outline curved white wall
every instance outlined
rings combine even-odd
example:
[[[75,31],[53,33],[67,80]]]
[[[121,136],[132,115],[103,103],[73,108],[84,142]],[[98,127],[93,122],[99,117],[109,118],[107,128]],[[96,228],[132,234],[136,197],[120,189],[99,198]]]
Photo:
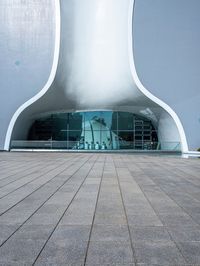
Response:
[[[18,126],[24,121],[28,121],[32,116],[36,116],[44,112],[48,112],[60,110],[91,110],[98,109],[123,110],[145,115],[158,125],[158,129],[163,133],[161,120],[163,115],[173,118],[167,120],[170,128],[170,142],[179,139],[182,146],[182,151],[187,151],[187,144],[183,128],[178,117],[170,107],[147,91],[139,80],[135,69],[133,57],[133,44],[132,25],[134,0],[87,0],[83,1],[77,0],[71,1],[61,0],[61,31],[60,28],[60,18],[59,1],[55,0],[56,8],[56,41],[53,66],[48,82],[42,90],[18,109],[11,120],[7,133],[5,144],[5,149],[8,150],[12,134],[20,136],[20,132],[29,130]],[[162,140],[169,139],[169,135],[162,133]]]
[[[18,118],[23,111],[39,99],[45,94],[52,84],[55,77],[57,68],[59,55],[60,41],[60,5],[59,0],[55,0],[55,21],[56,19],[55,28],[55,44],[54,51],[53,62],[51,70],[50,75],[45,85],[42,89],[42,90],[29,100],[24,103],[24,104],[20,106],[14,114],[9,124],[9,126],[6,135],[4,147],[5,150],[9,150],[11,138],[15,124]],[[22,131],[21,135],[26,134],[26,130],[24,134],[24,131],[25,127],[22,126],[22,123],[20,123],[21,133]]]
[[[52,65],[54,52],[55,26],[55,5],[54,0],[31,0],[27,1],[17,0],[1,0],[0,3],[0,84],[0,150],[4,150],[5,138],[9,123],[13,115],[20,106],[40,91],[49,77]]]

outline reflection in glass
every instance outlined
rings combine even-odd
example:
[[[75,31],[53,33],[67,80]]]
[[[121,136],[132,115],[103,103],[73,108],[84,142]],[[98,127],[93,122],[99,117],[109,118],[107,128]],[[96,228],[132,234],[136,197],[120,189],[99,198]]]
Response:
[[[43,116],[34,121],[29,131],[28,139],[33,140],[54,141],[51,147],[62,147],[62,149],[97,150],[107,150],[130,149],[155,149],[159,146],[154,143],[158,142],[157,132],[150,120],[145,119],[145,118],[131,113],[123,112],[101,111],[93,111],[91,112],[59,113]]]
[[[119,112],[118,115],[118,130],[133,130],[133,114],[125,112]]]
[[[81,130],[82,126],[82,124],[83,118],[81,113],[69,113],[69,116],[67,120],[68,120],[69,128],[69,130]],[[67,122],[66,120],[65,123]]]

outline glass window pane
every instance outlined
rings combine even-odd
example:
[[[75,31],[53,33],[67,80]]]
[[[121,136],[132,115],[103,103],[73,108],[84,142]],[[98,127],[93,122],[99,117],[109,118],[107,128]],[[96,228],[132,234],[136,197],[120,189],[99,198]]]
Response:
[[[118,126],[118,113],[117,112],[113,112],[112,115],[112,123],[111,130],[117,130]]]
[[[134,145],[134,149],[139,149],[139,150],[143,149],[143,141],[139,140],[135,140]]]
[[[118,130],[132,130],[133,128],[133,114],[124,112],[119,112],[118,115]]]
[[[157,132],[151,122],[140,116],[124,112],[100,111],[95,111],[91,112],[69,113],[55,113],[47,116],[41,116],[34,122],[29,131],[29,140],[55,140],[56,147],[74,149],[110,149],[108,150],[117,149],[149,149],[149,142],[158,142]]]
[[[39,119],[34,122],[30,129],[29,134],[29,140],[48,140],[52,138],[52,118],[50,117],[44,117],[46,118]]]
[[[135,140],[142,140],[143,138],[143,136],[141,135],[137,135],[139,136],[135,136]]]
[[[114,150],[119,149],[119,142],[118,131],[111,131],[111,138],[109,144],[110,149],[116,149]]]
[[[101,132],[99,131],[95,131],[97,130],[93,131],[94,143],[95,145],[98,144],[100,145],[101,143]]]
[[[69,130],[81,130],[82,128],[83,118],[82,113],[70,113],[69,116]]]
[[[138,129],[136,132],[135,130],[135,135],[139,135],[140,137],[143,133],[143,131],[141,130],[139,131]]]
[[[133,132],[131,131],[120,131],[118,132],[119,142],[119,148],[122,149],[132,149],[133,147]]]
[[[102,126],[102,130],[111,129],[112,125],[112,114],[114,114],[110,111],[103,111],[101,112],[100,113]]]
[[[101,146],[105,147],[105,149],[112,149],[112,134],[110,130],[102,130],[101,133]]]
[[[81,135],[82,131],[68,131],[69,139],[69,141],[79,141],[81,139]]]
[[[133,141],[133,132],[131,131],[120,131],[118,132],[118,136],[121,140],[122,139],[126,141]]]
[[[58,141],[67,141],[67,130],[59,130],[61,131],[54,132],[53,138],[51,139]]]
[[[84,140],[86,144],[90,145],[91,148],[94,144],[94,141],[93,134],[91,130],[85,130],[84,133]]]
[[[67,140],[67,128],[68,114],[64,113],[60,113],[52,115],[52,139],[55,140],[59,141],[63,141]]]
[[[93,111],[95,112],[85,112],[85,123],[87,120],[90,124],[91,123],[94,121],[101,121],[101,113],[97,111]]]

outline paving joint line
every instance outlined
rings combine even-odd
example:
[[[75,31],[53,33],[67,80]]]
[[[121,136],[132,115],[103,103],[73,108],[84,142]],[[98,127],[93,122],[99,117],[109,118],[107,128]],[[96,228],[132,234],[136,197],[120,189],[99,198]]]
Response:
[[[199,187],[197,188],[200,189],[200,185],[197,185],[190,181],[186,178],[181,176],[181,174],[177,173],[175,173],[176,176],[183,179],[185,181],[186,181],[191,185],[195,187]],[[184,191],[184,193],[188,195],[191,199],[194,199],[198,201],[199,203],[200,201],[200,199],[196,198],[192,198],[191,194],[188,194],[190,193]],[[162,167],[166,172],[166,170],[171,174],[173,174],[173,172],[172,172],[165,167],[161,165],[161,169]],[[183,173],[186,173],[182,170],[179,170]],[[196,178],[195,176],[192,177]],[[168,176],[167,178],[169,179]],[[173,184],[175,184],[174,182]]]
[[[60,174],[61,172],[57,174],[50,179],[39,187],[26,196],[15,204],[10,207],[6,210],[1,213],[0,212],[0,217],[20,203],[25,199],[27,198],[34,193],[50,182]],[[65,164],[67,162],[65,162],[61,164],[55,168],[54,169],[54,170],[61,166]],[[52,171],[52,169],[47,172],[44,174],[47,174]],[[71,164],[66,168],[65,169],[65,170],[72,165],[73,165],[73,161],[72,164]],[[41,177],[42,176],[43,176],[43,174],[39,176],[37,179]],[[12,192],[8,193],[10,194],[14,192],[13,190]],[[77,160],[79,159],[77,155]],[[19,188],[15,190],[15,191],[19,189]],[[31,182],[34,181],[33,179]]]
[[[198,222],[194,220],[190,213],[188,213],[188,211],[183,207],[174,199],[158,184],[156,183],[155,182],[148,174],[146,174],[142,168],[140,168],[145,175],[148,176],[149,179],[158,187],[159,187],[162,192],[171,200],[176,203],[176,205],[180,207],[184,213],[186,213],[192,220],[197,226],[200,226],[200,223],[196,223]]]
[[[199,226],[199,224],[195,221],[193,220],[192,216],[187,213],[179,204],[168,195],[168,193],[167,193],[158,185],[153,181],[155,180],[150,179],[152,178],[147,175],[149,174],[147,174],[141,169],[144,173],[152,182],[156,184],[156,186],[160,188],[163,193],[167,195],[167,197],[168,197],[178,205],[183,211],[184,212],[186,212],[189,217],[190,215],[190,219],[191,218],[193,222]],[[168,226],[166,224],[162,222],[162,223],[167,231],[170,237],[170,238],[174,243],[176,247],[179,251],[183,257],[186,263],[190,263],[189,262],[185,256],[182,252],[178,245],[176,240],[174,239],[173,238],[171,234],[168,229]],[[145,192],[141,189],[143,192],[145,196],[146,198],[146,196]],[[150,204],[152,203],[148,200]],[[151,205],[153,209],[154,209],[152,205]],[[157,216],[159,217],[159,213]],[[140,186],[138,183],[137,184]],[[157,215],[157,212],[156,213]]]
[[[92,220],[92,224],[90,229],[88,241],[86,249],[84,261],[83,266],[85,266],[86,265],[88,253],[91,240],[91,237],[94,225],[94,222],[96,214],[97,206],[99,198],[101,188],[103,177],[103,175],[105,167],[105,162],[107,157],[105,156],[104,160],[103,165],[102,171],[101,178],[99,185],[96,201],[95,206],[94,214]]]
[[[50,199],[65,185],[74,175],[75,174],[83,167],[83,165],[89,161],[91,157],[89,159],[84,162],[83,163],[72,175],[68,177],[68,179],[64,181],[64,183],[55,190],[41,205],[26,219],[12,234],[4,241],[0,244],[0,247],[2,247],[16,232],[20,230],[20,229],[27,221],[31,219],[31,218],[37,211],[43,207],[46,202]],[[61,173],[65,171],[67,168],[71,166],[71,165],[69,166],[62,171]],[[59,172],[58,176],[60,174]]]
[[[24,187],[29,184],[33,182],[38,179],[44,175],[48,174],[50,172],[55,170],[63,165],[71,159],[69,159],[67,160],[63,163],[60,164],[54,168],[49,170],[49,171],[43,173],[29,181],[15,189],[11,191],[4,195],[5,196],[0,197],[0,200],[10,194],[14,192],[23,187]],[[46,167],[52,166],[51,165],[51,163],[49,163]],[[74,163],[70,164],[70,167],[72,164]],[[1,213],[0,215],[1,217]]]
[[[22,176],[21,176],[18,178],[12,181],[11,181],[4,185],[0,186],[0,190],[8,185],[18,181],[22,179],[31,174],[37,173],[38,172],[37,168],[36,170],[34,170],[27,174],[27,173]],[[31,168],[35,168],[39,166],[37,165],[41,165],[41,169],[42,167],[42,163],[40,163],[27,169],[24,171],[31,169]],[[20,173],[15,173],[17,174],[14,174],[10,176],[0,179],[0,184],[2,179],[3,180],[9,178],[18,174]],[[50,162],[47,166],[51,165]]]
[[[97,157],[90,169],[83,181],[81,183],[79,187],[70,201],[67,207],[64,211],[63,213],[56,224],[54,228],[47,239],[44,244],[33,263],[32,266],[34,266],[37,261],[39,258],[41,254],[45,248],[50,239],[58,226],[60,222],[64,216],[71,205],[74,199],[80,190],[81,188],[88,176],[95,164],[98,158],[99,157]],[[93,157],[94,157],[93,153],[90,158],[88,160],[92,158]]]
[[[35,161],[34,166],[32,165],[29,167],[25,167],[25,169],[23,169],[13,174],[13,172],[11,175],[5,176],[2,178],[0,178],[0,182],[3,180],[19,174],[22,172],[26,171],[33,168],[33,167],[37,167],[38,165],[42,165],[41,161],[39,164],[38,162],[36,163]],[[22,168],[25,166],[22,166],[16,169]],[[1,185],[0,188],[2,187]],[[1,172],[0,174],[1,176]],[[31,162],[30,163],[31,165]]]
[[[128,229],[129,236],[132,252],[134,264],[137,265],[137,260],[136,253],[132,239],[131,235],[130,226],[128,220],[128,218],[125,205],[122,192],[121,186],[118,173],[116,168],[117,168],[114,160],[113,159],[113,163],[115,167],[115,169],[118,185],[119,186],[120,194],[121,198],[124,211],[126,221],[127,225],[127,229]],[[121,160],[121,155],[120,158]]]
[[[21,168],[22,167],[18,165],[19,163],[20,162],[16,162],[16,165],[12,166],[10,169],[11,173],[12,172],[16,170]],[[4,171],[3,172],[5,172],[5,169],[7,173],[7,168],[10,167],[10,162],[4,161],[8,163],[7,164],[6,166],[5,164],[3,169],[0,169]],[[1,170],[0,175],[2,174],[2,172],[2,171]],[[0,165],[1,168],[3,166],[1,165]],[[24,167],[24,164],[23,165]]]
[[[137,184],[141,190],[146,199],[149,203],[153,210],[154,210],[155,214],[159,220],[162,224],[163,226],[167,231],[170,238],[175,245],[177,249],[180,253],[185,261],[186,265],[188,263],[187,260],[179,247],[176,242],[172,237],[167,228],[166,224],[161,221],[163,220],[161,220],[159,215],[155,209],[151,202],[146,195],[146,194],[142,188],[141,188],[140,184],[136,181],[131,173],[130,173],[132,177]],[[151,179],[151,182],[152,180],[154,184],[155,182],[147,175],[146,175],[144,171],[139,167],[139,169],[141,169],[143,173]],[[128,165],[126,165],[129,172],[130,172]]]

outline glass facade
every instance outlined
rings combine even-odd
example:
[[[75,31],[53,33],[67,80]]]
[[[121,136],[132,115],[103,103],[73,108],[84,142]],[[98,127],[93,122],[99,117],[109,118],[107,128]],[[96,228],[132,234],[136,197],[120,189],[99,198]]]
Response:
[[[113,150],[126,149],[147,150],[158,149],[158,142],[157,133],[150,120],[148,120],[141,116],[126,112],[98,111],[91,112],[60,113],[53,113],[38,119],[33,123],[29,131],[28,137],[28,141],[42,143],[42,142],[51,144],[45,146],[47,149],[51,145],[51,148],[56,148],[80,150]]]

